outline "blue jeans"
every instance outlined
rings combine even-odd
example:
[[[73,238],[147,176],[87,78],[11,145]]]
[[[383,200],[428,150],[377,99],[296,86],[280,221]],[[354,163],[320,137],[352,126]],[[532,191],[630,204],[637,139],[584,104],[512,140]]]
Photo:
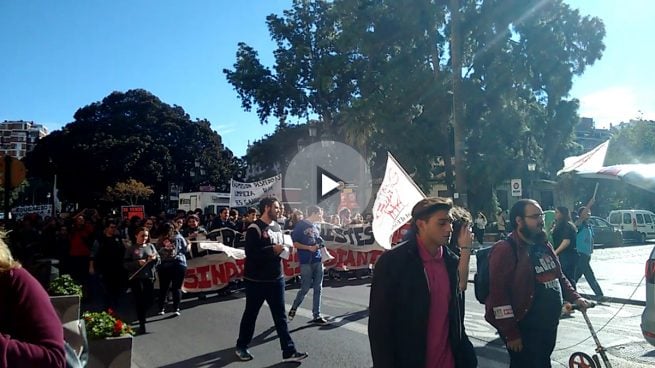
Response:
[[[269,282],[255,282],[247,280],[244,281],[246,294],[246,304],[240,325],[239,337],[235,346],[240,349],[246,349],[253,338],[256,320],[260,309],[265,300],[269,306],[284,357],[296,352],[294,344],[289,333],[286,318],[284,298],[285,283],[283,277],[278,280]]]
[[[309,289],[313,287],[313,303],[312,310],[314,318],[320,318],[320,310],[322,287],[324,269],[321,261],[309,264],[300,264],[301,272],[301,287],[292,305],[292,309],[297,309],[302,302]]]

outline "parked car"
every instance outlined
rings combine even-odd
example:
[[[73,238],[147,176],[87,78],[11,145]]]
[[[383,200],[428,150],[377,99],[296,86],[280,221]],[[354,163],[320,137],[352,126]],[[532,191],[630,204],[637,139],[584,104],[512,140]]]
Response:
[[[622,231],[611,224],[602,218],[595,216],[590,216],[589,220],[588,220],[594,232],[594,243],[599,244],[617,246],[623,245],[624,241]]]
[[[620,228],[624,232],[626,236],[641,243],[645,243],[647,239],[655,238],[655,214],[649,211],[643,210],[636,210],[615,210],[611,211],[607,219],[609,223]]]
[[[647,342],[655,346],[655,247],[651,253],[649,258],[646,262],[645,272],[646,286],[646,306],[642,315],[641,324],[642,333]]]

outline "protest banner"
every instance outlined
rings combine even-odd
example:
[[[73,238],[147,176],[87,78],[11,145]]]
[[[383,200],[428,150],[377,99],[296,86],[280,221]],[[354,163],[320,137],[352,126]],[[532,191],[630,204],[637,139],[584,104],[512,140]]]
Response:
[[[230,203],[230,207],[244,207],[256,205],[262,198],[273,196],[281,200],[282,196],[282,174],[275,175],[276,176],[259,181],[256,182],[246,183],[231,180]]]
[[[184,292],[202,292],[219,290],[229,285],[229,281],[242,280],[245,261],[245,250],[227,246],[217,241],[199,241],[198,246],[201,250],[219,252],[187,260],[187,270],[183,287]],[[369,268],[374,265],[379,257],[385,250],[375,240],[371,225],[353,225],[342,228],[326,223],[318,223],[323,238],[328,252],[335,258],[323,264],[326,269],[334,269],[338,271],[364,269]],[[297,251],[294,247],[290,252],[288,259],[281,259],[284,276],[287,280],[300,275],[300,265]]]
[[[129,206],[121,206],[121,211],[122,219],[124,220],[128,220],[135,216],[141,219],[145,219],[145,213],[144,206],[142,205],[133,205]]]
[[[25,206],[19,206],[12,208],[11,213],[14,219],[21,220],[27,215],[32,214],[37,214],[43,218],[47,217],[52,215],[52,205],[27,205]]]
[[[372,228],[379,245],[386,249],[391,248],[391,240],[392,234],[410,220],[413,206],[426,197],[389,152],[384,178],[375,200],[373,208],[373,221]]]

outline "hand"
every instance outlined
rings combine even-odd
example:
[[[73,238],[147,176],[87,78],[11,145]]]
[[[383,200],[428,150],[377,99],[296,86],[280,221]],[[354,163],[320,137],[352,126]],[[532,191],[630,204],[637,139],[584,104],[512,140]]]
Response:
[[[279,244],[274,244],[273,247],[274,252],[277,256],[278,255],[283,252],[283,251],[285,248],[283,245]]]
[[[507,346],[508,350],[516,352],[518,352],[522,351],[523,347],[521,338],[517,338],[519,339],[512,340],[507,342]]]
[[[319,248],[319,246],[317,245],[313,246],[308,247],[311,249],[308,249],[312,252],[316,252]]]
[[[587,300],[584,298],[579,298],[574,302],[578,308],[582,311],[586,311],[591,305],[591,303]]]
[[[156,260],[157,256],[157,255],[158,254],[154,253],[148,257],[150,261]]]
[[[459,284],[459,288],[460,292],[462,292],[466,291],[467,287],[468,281],[464,279],[460,279]]]
[[[139,266],[142,266],[146,264],[146,260],[144,259],[139,259],[138,262]]]
[[[460,228],[460,232],[458,238],[458,246],[461,247],[471,247],[471,246],[473,242],[473,234],[472,230],[469,225],[471,224],[462,224],[464,225]]]

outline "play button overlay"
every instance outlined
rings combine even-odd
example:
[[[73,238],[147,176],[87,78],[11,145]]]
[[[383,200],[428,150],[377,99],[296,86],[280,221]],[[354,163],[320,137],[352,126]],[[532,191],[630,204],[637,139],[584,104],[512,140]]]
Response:
[[[317,166],[317,175],[320,176],[317,180],[318,186],[317,188],[318,190],[317,198],[321,198],[319,199],[322,200],[334,194],[344,187],[345,183],[340,179],[330,173],[319,166]]]
[[[352,211],[361,213],[366,211],[371,198],[372,184],[370,170],[366,161],[358,151],[351,147],[340,142],[326,140],[313,143],[301,149],[290,162],[283,178],[283,187],[292,190],[300,190],[300,198],[295,198],[295,202],[285,201],[288,207],[304,210],[308,205],[319,205],[327,215],[334,214],[342,208],[348,208]]]

